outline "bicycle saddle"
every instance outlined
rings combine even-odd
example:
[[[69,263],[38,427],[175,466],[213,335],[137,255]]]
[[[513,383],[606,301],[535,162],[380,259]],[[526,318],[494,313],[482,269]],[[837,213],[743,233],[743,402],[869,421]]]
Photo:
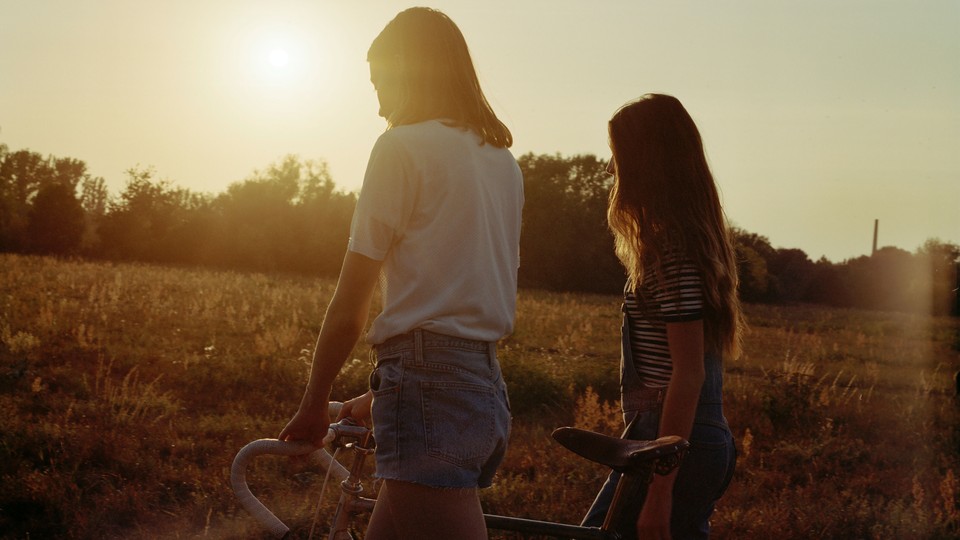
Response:
[[[554,440],[573,452],[587,459],[611,468],[620,473],[628,473],[648,468],[659,458],[681,454],[690,444],[680,436],[665,436],[652,441],[620,439],[585,430],[569,427],[560,427],[552,433]],[[671,471],[677,464],[667,465]],[[658,466],[658,472],[665,474]]]

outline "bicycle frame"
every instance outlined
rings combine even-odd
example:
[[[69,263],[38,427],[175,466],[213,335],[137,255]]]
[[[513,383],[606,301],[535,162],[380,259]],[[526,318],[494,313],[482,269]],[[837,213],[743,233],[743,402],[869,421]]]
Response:
[[[354,453],[354,461],[349,471],[349,475],[340,483],[341,493],[335,512],[329,535],[329,540],[353,540],[353,535],[349,530],[351,524],[357,516],[371,513],[377,500],[362,496],[363,488],[361,483],[365,459],[375,453],[375,446],[371,432],[365,428],[349,424],[345,426],[338,424],[332,424],[329,433],[333,435],[331,443],[336,447],[341,447]],[[354,440],[348,443],[343,440],[350,435]]]
[[[245,469],[250,459],[262,454],[299,455],[312,453],[321,466],[340,482],[341,493],[328,534],[328,540],[352,540],[351,524],[359,517],[371,513],[377,500],[362,496],[362,479],[365,459],[376,452],[371,430],[346,420],[332,425],[325,441],[333,446],[353,453],[353,463],[348,471],[336,459],[324,450],[318,450],[308,443],[262,439],[248,444],[236,455],[231,472],[231,484],[241,503],[262,525],[279,538],[285,537],[290,530],[250,493],[245,477]],[[580,540],[616,540],[622,538],[617,529],[627,501],[639,497],[645,497],[647,487],[654,474],[667,474],[678,466],[687,442],[675,436],[652,442],[631,442],[640,446],[630,448],[627,454],[611,454],[601,459],[560,440],[557,436],[560,431],[584,433],[592,437],[588,442],[593,443],[598,436],[611,449],[610,442],[617,439],[563,427],[553,436],[572,451],[592,460],[607,463],[623,473],[602,527],[598,528],[490,514],[483,514],[488,530],[501,530],[533,535],[541,535]],[[642,452],[644,458],[638,461],[634,459]],[[657,447],[656,442],[672,439]]]
[[[361,478],[365,459],[375,452],[371,436],[369,442],[346,444],[344,448],[354,451],[354,460],[348,477],[341,482],[341,495],[328,538],[330,540],[350,540],[354,538],[349,530],[351,522],[359,515],[372,511],[375,500],[361,496],[362,491]],[[484,514],[487,530],[501,530],[517,532],[524,534],[546,535],[577,540],[618,540],[622,536],[605,524],[602,528],[589,527],[491,514]],[[610,512],[618,511],[616,496]]]
[[[618,540],[622,537],[619,532],[593,527],[588,527],[551,522],[496,515],[483,514],[488,530],[502,530],[516,532],[523,534],[543,535],[569,539],[586,540]]]

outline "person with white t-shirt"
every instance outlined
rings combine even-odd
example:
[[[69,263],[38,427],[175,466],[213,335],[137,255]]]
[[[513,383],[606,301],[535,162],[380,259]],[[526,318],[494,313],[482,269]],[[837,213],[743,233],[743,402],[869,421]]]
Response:
[[[331,385],[364,328],[376,284],[381,283],[383,307],[366,336],[377,355],[369,392],[346,402],[339,416],[372,423],[377,444],[377,476],[384,479],[365,538],[487,538],[477,488],[489,486],[506,448],[511,423],[507,393],[496,354],[496,342],[514,329],[523,188],[521,172],[511,152],[512,134],[496,116],[482,92],[464,38],[455,24],[444,13],[428,8],[412,8],[399,13],[375,39],[368,52],[371,77],[388,128],[373,147],[351,226],[351,236],[336,290],[327,311],[316,347],[309,381],[298,411],[278,436],[282,440],[306,440],[320,446],[327,429]]]

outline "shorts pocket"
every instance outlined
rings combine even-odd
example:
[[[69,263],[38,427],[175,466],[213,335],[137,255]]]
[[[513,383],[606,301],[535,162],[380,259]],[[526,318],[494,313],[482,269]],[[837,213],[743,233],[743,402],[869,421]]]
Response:
[[[375,396],[383,395],[397,392],[400,388],[402,376],[402,360],[401,356],[395,356],[378,360],[377,365],[371,373],[369,377],[369,386]]]
[[[370,387],[373,393],[371,412],[378,448],[384,454],[396,452],[396,435],[399,430],[402,371],[400,357],[381,360],[371,373],[370,378]]]
[[[428,455],[464,468],[480,468],[495,449],[498,441],[495,432],[495,412],[497,404],[495,389],[491,386],[449,381],[423,381],[421,387],[426,449]]]

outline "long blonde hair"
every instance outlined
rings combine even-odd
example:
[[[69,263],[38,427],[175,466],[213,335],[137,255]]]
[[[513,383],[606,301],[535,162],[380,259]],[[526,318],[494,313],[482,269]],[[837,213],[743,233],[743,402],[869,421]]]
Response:
[[[435,9],[418,7],[404,10],[391,20],[371,44],[367,58],[369,62],[379,62],[393,71],[392,84],[397,84],[401,103],[387,117],[389,127],[435,119],[446,119],[458,126],[474,130],[488,143],[498,147],[511,147],[513,140],[509,129],[498,119],[483,93],[466,43],[458,27],[447,15]]]
[[[659,94],[647,94],[617,110],[609,122],[608,129],[616,178],[609,200],[608,223],[615,235],[617,255],[627,269],[629,289],[634,290],[646,280],[660,277],[645,275],[644,267],[650,263],[658,275],[662,259],[668,250],[678,249],[697,266],[702,279],[705,308],[705,337],[708,350],[719,350],[735,358],[740,352],[744,323],[737,291],[738,280],[734,249],[714,180],[707,163],[700,134],[692,118],[675,97]]]

